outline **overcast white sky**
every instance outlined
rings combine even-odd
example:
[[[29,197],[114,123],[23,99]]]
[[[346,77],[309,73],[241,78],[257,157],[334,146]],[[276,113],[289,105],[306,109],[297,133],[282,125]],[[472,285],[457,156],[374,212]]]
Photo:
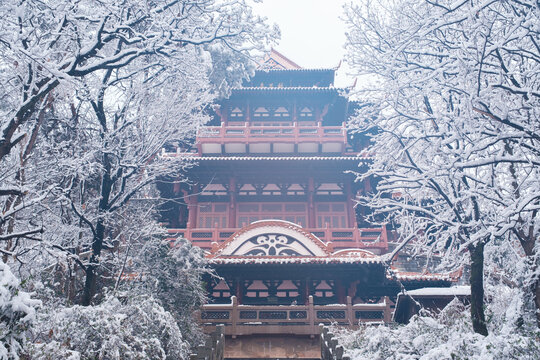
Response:
[[[261,4],[255,4],[254,9],[260,14],[267,17],[270,24],[277,23],[281,30],[281,40],[275,48],[284,55],[304,68],[329,68],[336,67],[344,56],[345,26],[340,18],[343,12],[342,7],[346,0],[266,0]],[[340,68],[336,85],[341,86],[351,85],[352,80],[344,78],[346,68]]]

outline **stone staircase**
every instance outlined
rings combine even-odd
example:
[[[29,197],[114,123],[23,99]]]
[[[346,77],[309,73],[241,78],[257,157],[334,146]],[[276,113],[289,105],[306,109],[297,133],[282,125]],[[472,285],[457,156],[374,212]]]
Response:
[[[220,324],[208,338],[205,344],[197,348],[195,353],[190,356],[190,360],[218,360],[283,359],[322,360],[351,360],[347,357],[343,356],[344,350],[327,326],[319,325],[319,336],[292,335],[288,334],[281,335],[277,334],[269,335],[248,335],[233,337],[224,335],[224,326]]]

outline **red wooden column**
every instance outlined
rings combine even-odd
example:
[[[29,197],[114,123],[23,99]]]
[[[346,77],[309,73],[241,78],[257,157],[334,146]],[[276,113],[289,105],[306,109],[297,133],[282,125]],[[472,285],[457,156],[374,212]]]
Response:
[[[316,106],[314,110],[314,117],[318,127],[321,127],[322,118],[320,106]]]
[[[238,277],[236,277],[234,281],[235,281],[236,294],[235,294],[239,304],[242,304],[243,302],[243,291],[244,293],[243,284],[243,280]]]
[[[350,182],[346,182],[348,183],[345,183],[345,189],[347,202],[346,207],[347,205],[348,223],[348,227],[353,228],[357,228],[356,216],[354,206],[353,195]]]
[[[185,197],[185,200],[188,205],[188,215],[187,228],[190,229],[196,228],[198,204],[197,197],[198,190],[199,190],[197,185],[196,184],[193,188],[193,194],[189,195]]]
[[[229,208],[228,227],[231,228],[236,228],[236,213],[237,209],[236,204],[236,180],[233,175],[229,179],[229,187],[230,201]]]
[[[304,297],[305,305],[308,305],[309,303],[310,293],[311,283],[311,279],[312,278],[308,277],[305,279],[304,286]]]
[[[188,213],[186,212],[186,208],[182,206],[179,207],[179,208],[177,220],[178,224],[187,224],[188,220]],[[182,197],[183,201],[187,204],[188,194],[188,192],[184,189],[181,190],[181,191],[183,195]]]
[[[220,117],[221,123],[225,124],[226,127],[228,124],[228,114],[230,110],[230,104],[229,106],[225,106],[221,107],[222,106],[217,106],[214,110],[219,117]]]
[[[347,292],[347,296],[354,300],[357,294],[357,285],[361,282],[358,280],[357,280],[350,282],[348,285]]]
[[[249,123],[251,120],[250,107],[250,103],[248,100],[246,103],[246,110],[244,118],[245,118],[245,121]]]
[[[308,228],[312,229],[316,227],[315,215],[314,202],[313,197],[314,199],[314,194],[315,188],[314,181],[313,177],[309,177],[308,182],[308,187],[307,191],[308,199]]]
[[[337,299],[339,304],[345,304],[346,302],[346,289],[342,280],[338,279],[339,280],[335,280],[335,284]]]

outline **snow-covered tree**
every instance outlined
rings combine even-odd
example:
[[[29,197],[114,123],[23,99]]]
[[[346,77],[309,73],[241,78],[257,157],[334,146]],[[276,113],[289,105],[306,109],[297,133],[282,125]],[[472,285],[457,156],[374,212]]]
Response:
[[[148,210],[147,217],[134,220],[127,205],[132,200],[151,209],[155,206],[148,198],[153,196],[150,185],[162,173],[178,173],[184,165],[177,161],[162,159],[159,154],[164,145],[193,138],[198,126],[206,120],[205,107],[219,93],[226,93],[228,88],[250,73],[250,57],[271,41],[276,32],[269,29],[260,18],[253,15],[246,0],[148,1],[35,1],[4,1],[0,6],[0,81],[7,93],[1,98],[2,123],[0,143],[0,160],[7,171],[1,174],[0,196],[4,199],[4,210],[0,216],[0,239],[8,242],[3,253],[22,261],[30,246],[20,247],[24,239],[39,240],[49,254],[62,256],[77,271],[83,271],[86,279],[80,301],[88,306],[96,291],[97,282],[103,273],[112,277],[117,268],[104,268],[101,261],[109,255],[103,251],[120,250],[131,235],[138,234],[138,241],[148,235],[148,222],[155,222],[155,213]],[[227,58],[241,59],[239,65],[231,67]],[[127,222],[135,229],[123,227]]]
[[[540,56],[539,39],[540,9],[536,1],[445,1],[394,0],[390,1],[372,1],[346,7],[346,15],[350,30],[347,45],[350,63],[358,75],[369,75],[358,95],[367,105],[360,110],[354,126],[359,131],[371,129],[373,143],[368,152],[374,154],[373,164],[364,176],[378,178],[377,195],[363,200],[380,213],[391,214],[399,223],[404,243],[414,240],[416,246],[422,246],[454,263],[462,262],[469,256],[471,268],[472,303],[471,308],[473,328],[479,333],[487,334],[483,309],[483,266],[484,246],[489,242],[507,241],[516,246],[528,268],[518,283],[530,289],[528,299],[535,301],[538,320],[540,326],[540,286],[538,253],[540,238],[540,136]]]
[[[128,293],[138,293],[151,295],[159,299],[164,309],[171,313],[179,327],[184,337],[191,344],[199,344],[204,337],[196,324],[195,313],[206,300],[207,293],[202,281],[202,276],[211,272],[204,258],[203,251],[197,247],[193,247],[189,241],[184,239],[179,239],[175,242],[168,242],[157,238],[152,241],[146,241],[134,256],[131,266],[125,271],[130,270],[137,276],[131,281],[125,281],[119,286],[119,290]]]
[[[167,59],[172,58],[190,48],[219,41],[223,45],[234,50],[244,52],[257,48],[270,35],[267,27],[259,18],[254,16],[244,0],[223,1],[207,0],[183,1],[176,0],[162,1],[124,1],[110,0],[97,2],[89,0],[74,3],[67,1],[11,1],[1,2],[0,42],[2,85],[7,94],[3,96],[2,133],[0,140],[0,160],[27,135],[23,125],[32,118],[51,92],[64,83],[74,83],[88,75],[122,68],[143,56],[146,60],[144,67],[157,70],[167,68]]]
[[[88,305],[96,290],[100,259],[106,255],[101,252],[123,245],[125,225],[139,228],[149,221],[156,221],[154,213],[148,213],[149,217],[136,219],[139,223],[123,220],[131,212],[127,205],[132,200],[137,201],[136,206],[149,206],[152,193],[149,187],[159,176],[178,173],[184,165],[178,161],[162,159],[158,156],[165,145],[175,140],[193,138],[197,127],[206,120],[203,110],[205,105],[212,99],[203,64],[197,60],[197,51],[186,51],[184,57],[177,65],[178,75],[169,73],[155,74],[147,72],[124,83],[121,79],[123,75],[109,71],[96,78],[91,88],[96,91],[84,95],[80,109],[78,138],[71,140],[69,146],[76,150],[60,164],[64,171],[59,197],[81,222],[82,237],[77,241],[84,251],[90,251],[89,257],[82,259],[86,276],[82,303]],[[81,165],[89,170],[81,173]]]
[[[39,300],[32,299],[29,293],[22,291],[20,282],[11,271],[8,265],[0,261],[0,359],[4,360],[13,359],[18,359],[27,335],[27,331],[35,320],[35,308],[40,304]]]

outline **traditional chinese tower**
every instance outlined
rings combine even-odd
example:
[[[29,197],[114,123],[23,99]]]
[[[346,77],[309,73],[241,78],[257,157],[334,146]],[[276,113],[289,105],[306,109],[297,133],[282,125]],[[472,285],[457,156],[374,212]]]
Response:
[[[359,136],[352,137],[347,133],[346,122],[356,106],[344,96],[345,90],[333,87],[335,69],[303,69],[276,51],[272,51],[250,81],[232,91],[232,96],[216,105],[216,120],[197,135],[196,148],[190,153],[168,154],[193,159],[194,165],[188,172],[189,182],[181,182],[171,185],[162,184],[160,190],[172,199],[164,213],[171,236],[183,236],[206,251],[210,262],[222,279],[207,279],[208,291],[212,302],[201,311],[201,320],[210,330],[216,323],[225,323],[227,335],[277,334],[314,335],[320,322],[336,322],[350,326],[362,321],[390,321],[393,299],[399,291],[398,278],[409,288],[449,284],[447,278],[425,276],[410,276],[390,271],[379,256],[389,251],[389,234],[384,224],[370,225],[367,221],[367,210],[355,206],[355,196],[371,192],[370,182],[355,182],[355,176],[347,170],[360,171],[370,160],[363,151],[368,140]]]

